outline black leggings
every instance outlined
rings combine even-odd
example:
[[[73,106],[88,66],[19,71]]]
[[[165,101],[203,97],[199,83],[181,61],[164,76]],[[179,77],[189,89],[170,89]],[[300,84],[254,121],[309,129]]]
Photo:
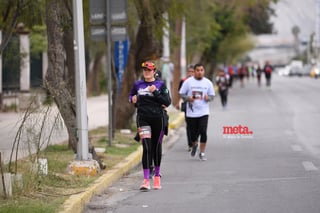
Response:
[[[222,106],[226,106],[227,102],[228,90],[219,90],[219,94],[221,99],[221,102]]]
[[[205,116],[195,118],[189,117],[187,117],[188,126],[190,129],[190,134],[192,142],[197,142],[198,140],[199,135],[200,137],[200,143],[206,143],[207,141],[207,131],[208,119],[209,115],[203,115]]]
[[[190,128],[187,121],[186,113],[185,112],[185,116],[186,128],[187,142],[187,143],[189,147],[192,147],[193,145],[193,141],[191,139]]]
[[[142,141],[143,148],[142,161],[142,165],[143,169],[148,169],[152,165],[152,161],[154,162],[154,166],[160,166],[161,162],[162,152],[162,140],[164,135],[163,126],[164,120],[163,122],[163,117],[153,117],[151,118],[147,117],[143,117],[138,115],[137,118],[137,126],[138,128],[144,126],[150,126],[151,130],[151,138],[147,138],[141,139]]]

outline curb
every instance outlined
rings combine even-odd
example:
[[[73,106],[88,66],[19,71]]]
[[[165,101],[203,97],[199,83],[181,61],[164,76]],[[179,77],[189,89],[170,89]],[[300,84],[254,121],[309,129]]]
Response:
[[[130,170],[141,162],[142,154],[142,146],[139,146],[138,149],[127,157],[121,162],[116,165],[110,170],[97,179],[90,187],[86,188],[84,192],[70,196],[62,205],[62,210],[58,213],[81,213],[84,209],[86,203],[90,201],[93,196],[102,192],[106,188],[123,176],[126,173],[130,171]],[[175,120],[169,123],[169,130],[178,128],[184,121],[184,114],[182,111]]]
[[[66,200],[63,205],[63,210],[59,211],[59,213],[81,213],[84,209],[85,205],[93,196],[93,195],[101,193],[103,190],[121,177],[140,162],[142,157],[142,146],[139,146],[139,148],[115,166],[105,174],[98,178],[90,187],[85,189],[85,191],[79,194],[73,195]]]
[[[169,129],[175,129],[177,128],[184,122],[185,118],[184,113],[182,112],[180,112],[177,118],[173,121],[169,123]]]

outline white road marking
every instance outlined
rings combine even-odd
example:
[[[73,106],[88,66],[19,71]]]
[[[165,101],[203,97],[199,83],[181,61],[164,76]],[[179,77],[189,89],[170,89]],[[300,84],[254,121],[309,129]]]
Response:
[[[291,147],[293,151],[299,152],[303,150],[302,149],[301,146],[297,145],[292,145]]]
[[[318,169],[312,162],[308,161],[303,161],[302,163],[306,171],[317,171]]]

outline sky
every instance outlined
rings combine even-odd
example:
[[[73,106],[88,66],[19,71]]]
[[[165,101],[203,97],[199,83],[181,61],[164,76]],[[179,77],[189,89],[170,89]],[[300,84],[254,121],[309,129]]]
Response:
[[[277,35],[281,37],[285,37],[292,36],[292,28],[297,25],[300,29],[300,39],[308,39],[313,32],[315,32],[316,26],[316,13],[317,15],[316,6],[317,0],[279,0],[279,2],[272,7],[275,9],[276,16],[272,16],[270,20],[274,25],[274,29]]]
[[[318,0],[279,0],[278,3],[272,5],[275,11],[276,15],[271,17],[269,21],[273,23],[274,30],[274,34],[266,34],[257,36],[256,39],[258,46],[269,46],[269,48],[256,48],[248,54],[253,61],[259,61],[260,63],[264,63],[264,61],[268,60],[275,64],[282,64],[289,63],[295,55],[294,48],[274,48],[273,46],[283,45],[287,45],[292,46],[294,42],[294,38],[292,33],[292,29],[294,26],[298,26],[300,30],[299,37],[301,41],[309,41],[311,34],[316,32],[316,19],[317,13],[316,8]]]

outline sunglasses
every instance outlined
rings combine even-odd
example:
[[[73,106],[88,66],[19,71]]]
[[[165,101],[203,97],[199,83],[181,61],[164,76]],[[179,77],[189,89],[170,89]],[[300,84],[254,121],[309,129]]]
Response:
[[[149,69],[145,67],[144,66],[143,71],[154,71],[151,69]]]

